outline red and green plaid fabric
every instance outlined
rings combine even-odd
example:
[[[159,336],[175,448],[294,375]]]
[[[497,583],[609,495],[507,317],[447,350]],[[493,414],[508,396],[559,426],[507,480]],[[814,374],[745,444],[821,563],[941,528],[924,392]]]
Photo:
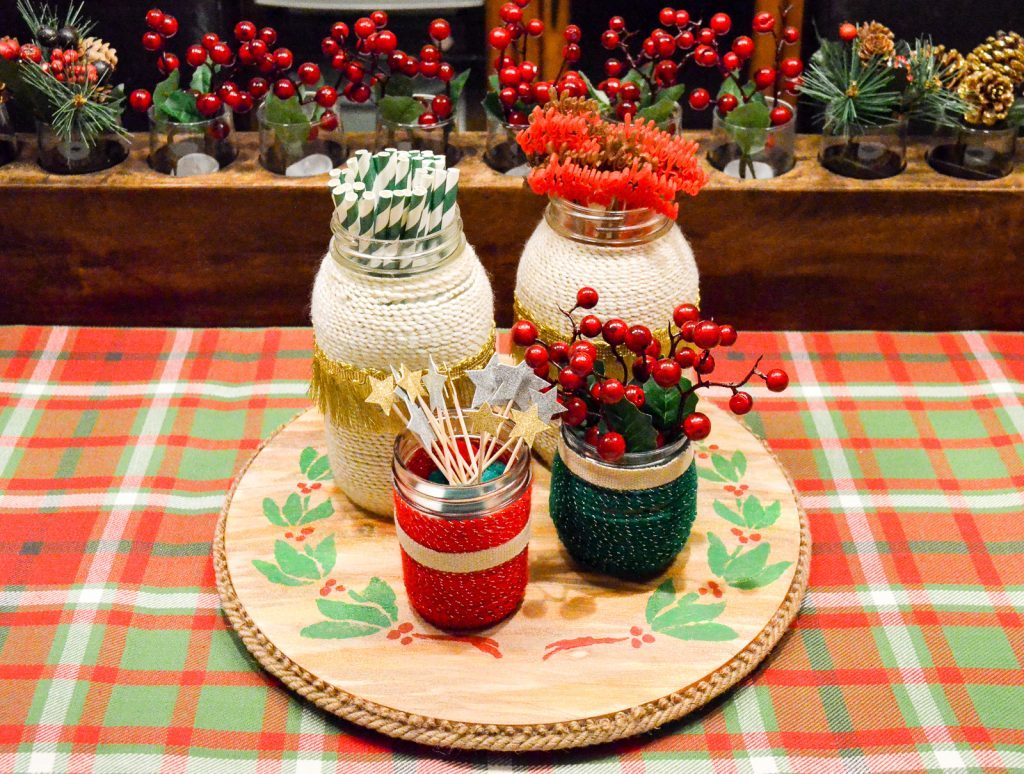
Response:
[[[749,423],[766,437],[791,471],[812,525],[814,548],[810,589],[801,616],[771,658],[737,689],[690,718],[650,735],[595,750],[523,757],[433,751],[391,741],[329,717],[288,692],[253,663],[220,615],[209,549],[218,513],[235,472],[272,430],[304,407],[312,336],[307,330],[119,330],[0,327],[0,772],[339,772],[585,774],[698,771],[790,771],[1024,770],[1024,334],[746,334],[719,368],[741,370],[740,360],[762,350],[790,371],[794,384],[783,396],[760,393]]]

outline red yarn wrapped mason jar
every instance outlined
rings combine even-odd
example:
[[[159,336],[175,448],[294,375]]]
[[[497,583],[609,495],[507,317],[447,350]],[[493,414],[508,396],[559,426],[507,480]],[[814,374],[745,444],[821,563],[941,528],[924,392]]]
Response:
[[[407,433],[396,438],[393,466],[396,533],[400,544],[405,587],[411,606],[428,622],[441,629],[459,630],[480,629],[497,623],[513,613],[523,601],[528,578],[528,550],[532,480],[529,450],[525,447],[512,459],[506,453],[504,473],[487,482],[468,485],[454,485],[432,482],[427,477],[436,469],[415,436]]]

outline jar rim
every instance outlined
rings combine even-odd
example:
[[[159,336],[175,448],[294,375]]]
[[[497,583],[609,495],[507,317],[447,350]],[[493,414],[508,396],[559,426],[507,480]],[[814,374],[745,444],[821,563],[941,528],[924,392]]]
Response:
[[[303,124],[299,122],[280,122],[267,119],[266,114],[266,100],[260,102],[256,110],[257,121],[261,124],[274,127],[291,127],[302,126]],[[342,116],[336,105],[329,108],[325,108],[325,111],[333,112],[340,120]],[[307,120],[310,125],[315,125],[311,117]]]
[[[197,121],[180,122],[164,115],[157,116],[156,105],[152,105],[148,108],[147,113],[148,118],[151,124],[160,125],[172,125],[178,127],[187,127],[204,128],[216,121],[228,117],[231,112],[230,108],[225,103],[216,115]]]
[[[770,126],[766,128],[756,128],[739,126],[733,123],[729,120],[728,115],[724,117],[720,116],[716,108],[713,112],[713,122],[725,124],[731,131],[744,130],[762,132],[766,134],[780,134],[789,131],[795,131],[796,121],[798,106],[790,104],[781,99],[777,99],[773,97],[764,97],[769,107],[774,107],[780,103],[785,105],[791,109],[792,114],[789,120],[782,124]]]
[[[563,424],[561,430],[563,439],[570,450],[596,464],[612,469],[641,469],[660,466],[669,460],[686,451],[692,442],[683,434],[671,443],[657,449],[645,452],[628,452],[615,462],[608,462],[598,456],[595,449],[587,445],[582,435],[573,428]]]
[[[401,122],[388,120],[381,115],[378,106],[377,114],[383,124],[389,127],[409,130],[434,131],[454,125],[456,118],[457,103],[453,103],[451,114],[446,118],[430,126],[424,126],[418,123],[418,119],[412,122]],[[428,94],[420,93],[411,95],[415,99],[425,106],[429,108],[429,103],[436,94]]]
[[[636,208],[613,210],[598,206],[584,205],[554,196],[549,196],[549,203],[544,212],[545,221],[556,233],[577,242],[605,247],[625,247],[648,243],[666,234],[674,225],[674,220],[651,208]]]
[[[438,231],[428,235],[407,239],[379,239],[360,235],[346,228],[337,220],[337,209],[331,221],[332,238],[330,242],[329,253],[338,264],[372,276],[388,277],[403,276],[412,276],[435,269],[446,263],[461,252],[466,244],[461,216],[455,204],[453,219]]]

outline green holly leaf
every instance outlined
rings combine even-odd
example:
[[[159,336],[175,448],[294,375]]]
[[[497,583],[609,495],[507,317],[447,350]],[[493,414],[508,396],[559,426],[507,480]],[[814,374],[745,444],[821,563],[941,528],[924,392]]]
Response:
[[[698,477],[713,482],[723,482],[727,479],[724,479],[719,475],[713,471],[698,465]]]
[[[290,526],[289,523],[282,514],[280,509],[274,500],[267,496],[263,501],[263,513],[270,523],[276,526],[283,527]]]
[[[717,576],[724,578],[727,566],[730,560],[729,553],[724,544],[714,533],[707,533],[709,545],[707,557],[709,566],[712,572]]]
[[[162,112],[163,105],[171,94],[178,91],[180,84],[180,71],[176,69],[169,74],[167,78],[156,85],[153,92],[153,105],[157,113]]]
[[[453,104],[457,104],[462,95],[470,75],[470,70],[466,69],[454,77],[449,84],[450,96]]]
[[[654,121],[660,127],[671,119],[676,111],[678,101],[685,90],[685,83],[657,91],[656,98],[651,104],[639,110],[637,115],[642,118]]]
[[[622,400],[617,404],[606,406],[605,415],[610,429],[623,435],[628,452],[637,452],[650,451],[656,448],[657,432],[654,427],[651,415],[640,410],[631,401]]]
[[[660,633],[682,640],[721,641],[727,641],[735,638],[739,635],[731,628],[723,624],[711,622],[705,622],[666,629]]]
[[[739,102],[743,103],[747,98],[758,99],[763,103],[765,99],[760,94],[756,94],[757,89],[756,85],[752,80],[747,82],[742,88],[733,78],[725,78],[722,83],[717,96],[719,98],[726,94],[730,94],[736,97]]]
[[[286,100],[281,99],[272,93],[267,95],[265,102],[265,114],[267,122],[276,125],[296,125],[308,130],[311,124],[309,116],[300,101],[299,96],[293,96]]]
[[[416,93],[416,80],[401,73],[394,73],[387,79],[384,94],[389,96],[402,97],[400,96],[411,97]]]
[[[303,628],[300,632],[301,636],[309,638],[328,639],[344,639],[362,637],[374,634],[380,631],[379,627],[345,621],[323,621]]]
[[[748,496],[743,505],[743,517],[746,527],[753,530],[764,528],[773,525],[781,514],[781,505],[778,501],[771,504],[766,509],[756,496]]]
[[[298,551],[284,540],[276,540],[274,550],[274,557],[279,567],[287,574],[294,577],[316,580],[321,577],[320,569],[312,559]]]
[[[504,121],[504,114],[503,107],[496,92],[490,91],[485,96],[482,102],[485,111],[490,115],[501,121]]]
[[[357,622],[381,628],[387,628],[391,626],[392,622],[380,609],[372,605],[353,604],[348,602],[318,599],[317,606],[322,614],[333,620]]]
[[[319,505],[303,514],[296,523],[295,526],[303,526],[330,517],[334,512],[332,502],[328,499],[323,502]]]
[[[653,379],[649,379],[643,387],[645,395],[645,410],[652,415],[654,426],[660,430],[664,431],[679,424],[679,410],[681,402],[681,394],[675,387],[669,388],[660,387]]]
[[[253,560],[254,567],[270,581],[276,584],[288,586],[300,586],[307,585],[313,581],[291,577],[286,574],[276,565],[263,560]]]
[[[742,589],[751,589],[761,587],[769,584],[781,576],[784,571],[793,563],[789,562],[780,562],[768,566],[752,577],[744,579],[731,583],[732,586]]]
[[[305,547],[305,553],[311,558],[315,560],[321,569],[320,577],[325,577],[330,574],[334,567],[336,562],[336,550],[334,536],[330,535],[319,543],[315,548],[308,544]]]
[[[350,589],[348,593],[353,600],[362,603],[370,603],[378,606],[392,621],[396,621],[398,617],[398,610],[396,602],[396,596],[390,585],[378,577],[373,577],[367,586],[361,593]]]
[[[203,64],[196,68],[190,82],[190,89],[203,93],[207,93],[211,91],[213,72],[208,64]]]
[[[674,602],[676,593],[673,581],[670,577],[664,581],[651,595],[646,606],[645,617],[648,624],[651,625],[658,614],[668,606]]]
[[[745,527],[749,526],[744,517],[737,512],[731,509],[727,506],[722,501],[716,500],[713,506],[715,511],[719,516],[733,524],[740,527]]]
[[[762,543],[747,552],[741,552],[732,557],[727,566],[724,577],[732,586],[739,582],[744,582],[759,574],[764,569],[770,550],[768,543]]]
[[[299,522],[303,515],[303,505],[302,501],[297,493],[291,493],[288,497],[282,510],[283,517],[289,526],[296,526]]]
[[[381,97],[378,103],[378,110],[382,118],[389,122],[397,124],[415,124],[426,109],[425,105],[419,100],[410,96],[389,96]]]
[[[179,90],[171,93],[161,104],[160,112],[172,121],[179,123],[192,123],[206,120],[198,112],[196,105],[196,97],[189,92]]]
[[[589,78],[581,71],[581,75],[586,85],[588,92],[588,98],[598,102],[602,110],[610,107],[610,98],[601,90],[597,89]]]

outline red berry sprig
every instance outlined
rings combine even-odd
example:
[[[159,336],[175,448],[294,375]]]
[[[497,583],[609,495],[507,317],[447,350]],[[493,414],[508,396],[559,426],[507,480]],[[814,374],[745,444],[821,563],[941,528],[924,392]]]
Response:
[[[602,459],[613,463],[629,452],[649,449],[629,449],[620,409],[613,409],[625,400],[637,410],[657,417],[661,428],[655,440],[655,449],[684,436],[695,442],[708,437],[712,425],[707,415],[696,410],[696,391],[713,387],[730,389],[729,409],[736,415],[745,415],[753,406],[753,397],[742,388],[755,376],[763,380],[770,391],[782,392],[790,380],[783,369],[760,370],[761,356],[739,382],[714,382],[706,378],[717,369],[713,350],[734,345],[738,336],[735,327],[703,318],[695,304],[681,304],[674,309],[669,327],[669,344],[667,353],[645,325],[630,325],[618,317],[602,320],[590,311],[598,304],[599,294],[592,287],[579,288],[574,308],[564,313],[573,328],[569,341],[541,342],[537,327],[530,321],[517,321],[511,330],[514,344],[525,349],[524,358],[537,374],[557,386],[559,403],[564,407],[563,422],[579,431]],[[661,391],[678,391],[677,413],[666,415],[648,404],[648,384],[652,381]],[[621,367],[621,379],[606,372],[593,340],[601,339],[610,349],[611,357]],[[577,322],[574,314],[581,310],[585,312]],[[661,394],[659,406],[668,403]],[[692,379],[683,374],[693,370]]]

